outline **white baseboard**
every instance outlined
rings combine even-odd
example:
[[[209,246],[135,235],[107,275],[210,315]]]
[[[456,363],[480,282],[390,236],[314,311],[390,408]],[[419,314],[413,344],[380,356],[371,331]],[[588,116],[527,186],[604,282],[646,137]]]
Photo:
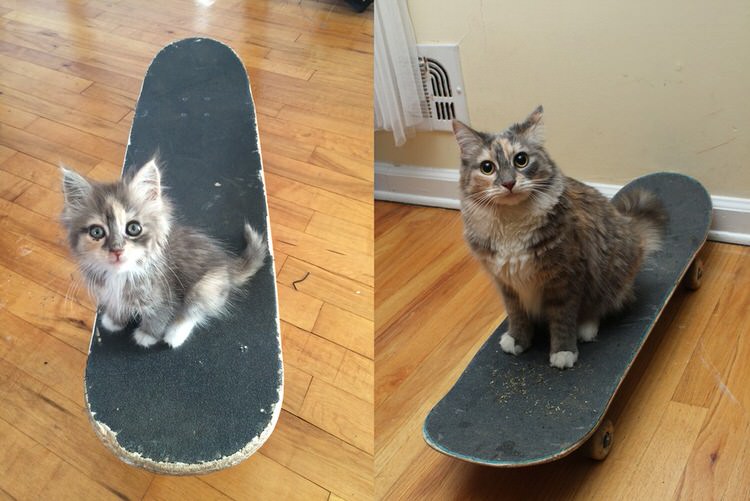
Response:
[[[375,162],[375,198],[380,200],[453,209],[459,209],[458,170],[426,167],[398,166]],[[709,240],[750,246],[750,199],[720,196],[712,196],[713,209],[713,220]],[[622,186],[597,183],[587,183],[611,198]]]

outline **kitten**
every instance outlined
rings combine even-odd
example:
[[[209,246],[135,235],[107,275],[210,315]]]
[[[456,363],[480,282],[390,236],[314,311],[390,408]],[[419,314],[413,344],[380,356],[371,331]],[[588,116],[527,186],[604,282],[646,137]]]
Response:
[[[462,166],[460,175],[461,205],[465,239],[474,254],[493,278],[503,298],[509,318],[509,330],[501,336],[501,347],[506,352],[517,355],[531,346],[535,321],[548,323],[551,338],[550,365],[562,369],[572,367],[578,359],[577,339],[586,342],[595,340],[601,317],[619,310],[634,297],[633,286],[635,277],[644,259],[659,248],[667,219],[666,212],[658,199],[646,191],[635,191],[611,203],[596,190],[564,175],[552,160],[543,145],[542,107],[540,106],[524,121],[496,134],[477,132],[457,120],[452,124],[461,153]]]
[[[72,171],[63,168],[64,207],[61,219],[68,233],[69,243],[84,279],[98,303],[102,327],[113,332],[123,329],[131,319],[140,318],[140,324],[133,334],[136,343],[146,348],[162,340],[174,349],[183,344],[196,325],[202,324],[209,318],[225,312],[227,299],[232,291],[242,285],[263,266],[267,252],[266,245],[261,236],[246,223],[244,230],[247,245],[240,258],[230,255],[212,238],[194,229],[180,225],[172,220],[172,206],[161,185],[161,172],[154,159],[135,172],[130,172],[121,180],[108,184],[92,182]]]

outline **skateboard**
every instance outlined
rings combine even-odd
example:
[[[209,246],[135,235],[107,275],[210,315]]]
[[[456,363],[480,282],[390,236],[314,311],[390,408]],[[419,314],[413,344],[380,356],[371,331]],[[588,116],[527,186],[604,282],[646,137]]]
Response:
[[[230,48],[211,39],[191,38],[168,45],[159,52],[148,69],[138,101],[122,172],[138,168],[157,155],[177,219],[217,238],[235,255],[244,247],[243,226],[245,220],[266,237],[271,255],[259,272],[231,299],[230,313],[195,329],[185,344],[174,350],[161,343],[145,350],[132,340],[133,324],[125,332],[111,333],[99,327],[99,319],[95,320],[85,372],[85,394],[89,417],[98,436],[122,461],[157,473],[178,475],[206,473],[234,465],[254,453],[272,433],[281,409],[283,381],[279,319],[274,267],[262,164],[253,102],[244,65]]]
[[[703,268],[697,254],[706,240],[711,221],[711,199],[701,184],[684,174],[656,173],[636,179],[621,189],[615,197],[637,188],[643,188],[655,193],[663,202],[670,215],[663,248],[646,261],[635,282],[637,300],[620,314],[602,321],[597,339],[594,343],[579,343],[580,358],[573,368],[562,371],[549,366],[549,335],[535,335],[535,344],[527,351],[517,356],[504,353],[500,346],[500,337],[507,329],[507,318],[494,332],[477,353],[452,388],[429,413],[424,423],[423,434],[427,443],[439,452],[465,461],[499,467],[514,467],[546,463],[565,456],[587,443],[591,457],[603,460],[612,448],[614,426],[604,417],[624,379],[680,281],[693,290],[700,286]]]

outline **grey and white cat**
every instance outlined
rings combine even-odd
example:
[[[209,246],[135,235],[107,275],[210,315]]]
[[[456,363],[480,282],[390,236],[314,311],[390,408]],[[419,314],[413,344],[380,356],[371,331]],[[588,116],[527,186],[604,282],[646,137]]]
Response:
[[[635,191],[611,203],[596,190],[564,175],[552,160],[544,147],[543,111],[541,105],[524,121],[496,134],[478,132],[455,120],[453,129],[461,151],[462,166],[460,175],[461,205],[465,239],[473,252],[494,280],[503,298],[509,318],[509,330],[501,336],[501,347],[506,352],[518,355],[531,345],[535,323],[548,323],[550,334],[550,365],[562,369],[572,367],[578,359],[577,339],[586,342],[595,340],[601,318],[620,309],[634,297],[634,279],[644,259],[660,247],[667,216],[660,201],[647,191]]]
[[[162,189],[160,169],[154,159],[115,183],[99,183],[88,180],[73,171],[63,168],[64,206],[62,220],[68,234],[69,243],[84,279],[98,303],[101,325],[109,331],[120,331],[131,319],[140,318],[140,323],[134,333],[134,339],[141,346],[148,347],[162,340],[174,349],[183,344],[195,326],[203,323],[209,318],[224,313],[229,295],[257,272],[264,263],[267,253],[266,243],[250,225],[245,224],[244,231],[247,245],[240,257],[230,255],[211,237],[173,221],[172,205]]]

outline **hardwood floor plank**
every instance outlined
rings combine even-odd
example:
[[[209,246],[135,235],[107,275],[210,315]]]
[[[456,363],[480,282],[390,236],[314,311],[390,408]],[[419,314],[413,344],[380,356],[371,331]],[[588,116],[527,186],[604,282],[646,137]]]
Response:
[[[20,235],[33,237],[34,241],[55,254],[64,258],[70,258],[70,253],[66,245],[64,231],[56,222],[16,204],[3,200],[0,196],[0,228],[14,232]]]
[[[372,204],[357,201],[329,190],[308,185],[284,176],[279,176],[270,172],[264,172],[268,191],[275,197],[296,203],[302,206],[358,224],[367,225],[372,225]]]
[[[3,307],[12,314],[39,328],[83,353],[88,353],[88,348],[93,319],[92,311],[73,302],[65,300],[63,296],[56,294],[28,279],[0,265],[0,296],[3,302]]]
[[[4,146],[0,145],[0,164],[1,164],[10,158],[17,153],[14,149]]]
[[[128,137],[123,137],[117,142],[113,141],[43,118],[39,118],[27,127],[26,131],[60,144],[67,145],[77,150],[97,158],[116,163],[121,162],[125,154],[125,146],[123,142]]]
[[[257,454],[235,467],[207,475],[200,479],[234,499],[244,499],[250,492],[259,499],[293,499],[326,500],[328,496],[328,491],[299,475],[262,454]],[[267,479],[277,479],[273,482],[268,482]]]
[[[52,252],[32,236],[20,234],[10,230],[6,230],[0,234],[0,264],[33,281],[47,290],[92,311],[94,308],[84,284],[80,281],[76,265],[70,260]]]
[[[52,101],[43,99],[0,84],[0,103],[4,103],[41,116],[60,123],[100,137],[115,142],[126,142],[129,132],[129,128],[116,123],[118,119],[112,122],[87,113],[92,110],[79,111],[76,106],[72,104],[62,105]],[[116,116],[123,117],[128,110],[117,110]],[[48,99],[55,99],[52,95]]]
[[[370,411],[371,403],[361,399],[333,385],[319,379],[313,378],[299,415],[300,417],[350,444],[371,454],[373,453],[373,417]]]
[[[7,172],[48,189],[53,190],[59,189],[61,182],[60,167],[19,152],[0,163],[0,170]]]
[[[118,460],[99,442],[90,426],[88,419],[81,411],[83,403],[75,404],[36,380],[13,368],[6,361],[0,361],[0,381],[2,405],[0,412],[0,419],[10,423],[26,435],[34,439],[71,465],[82,475],[92,478],[131,499],[140,498],[145,492],[152,478],[150,473],[129,467]]]
[[[371,264],[371,257],[364,253],[356,252],[343,248],[338,248],[327,241],[286,227],[278,224],[273,230],[274,248],[288,255],[356,281],[372,287],[374,279]]]
[[[348,175],[360,178],[371,183],[374,181],[374,170],[371,165],[367,165],[367,162],[352,158],[348,151],[340,151],[318,147],[316,147],[309,158],[309,162],[315,165]]]
[[[272,224],[282,224],[298,231],[304,231],[308,225],[313,214],[312,210],[300,206],[292,202],[276,198],[272,196],[268,196],[268,204],[270,216]]]
[[[122,501],[122,494],[106,487],[87,477],[53,453],[13,427],[4,420],[0,420],[0,442],[4,444],[0,451],[0,484],[3,490],[16,499],[22,500],[47,499],[89,499]]]
[[[198,499],[208,501],[230,501],[233,499],[207,484],[203,479],[196,477],[172,477],[161,476],[155,477],[144,496],[140,499],[144,501],[170,501],[180,499]]]
[[[335,380],[342,364],[346,350],[315,335],[282,321],[282,338],[285,362],[307,372],[312,376],[331,383]]]
[[[372,404],[374,399],[374,364],[372,360],[366,357],[350,351],[346,351],[344,357],[337,374],[333,382],[334,386],[342,389],[353,395]],[[373,430],[370,430],[371,435]]]
[[[645,450],[637,468],[633,473],[633,477],[625,491],[626,498],[635,499],[645,497],[655,499],[667,499],[673,497],[687,460],[706,414],[706,408],[692,406],[675,402],[670,402],[667,407],[661,421],[654,434],[653,439]]]
[[[0,69],[4,72],[8,71],[39,81],[44,81],[55,87],[60,88],[73,93],[81,93],[93,85],[92,81],[47,68],[33,63],[21,60],[4,55],[0,55]]]
[[[37,44],[29,42],[16,36],[0,30],[0,53],[13,57],[30,61],[38,65],[77,77],[90,80],[118,89],[135,94],[139,93],[141,85],[138,77],[128,76],[109,69],[99,67],[74,57],[67,58],[50,52],[47,47],[41,47]]]
[[[291,159],[278,155],[272,152],[263,152],[265,171],[284,177],[290,177],[295,180],[316,187],[336,191],[352,199],[367,203],[373,199],[372,184],[364,180],[319,167],[312,164]]]
[[[13,107],[7,104],[1,103],[0,106],[0,123],[12,126],[16,128],[23,129],[37,119],[37,115]]]
[[[336,274],[322,268],[290,256],[286,262],[277,278],[279,282],[293,288],[366,319],[372,319],[373,289],[358,282]]]
[[[306,394],[312,380],[312,376],[291,364],[286,364],[284,368],[284,389],[283,408],[293,414],[298,415],[303,403]]]
[[[32,323],[24,320],[7,311],[0,311],[0,317],[5,333],[0,339],[0,350],[4,351],[3,361],[22,371],[29,376],[82,408],[84,404],[83,387],[81,383],[85,364],[85,355],[73,347],[48,334]]]
[[[367,227],[353,223],[347,221],[339,218],[321,213],[314,213],[304,231],[311,235],[316,236],[337,244],[343,248],[348,248],[354,251],[363,252],[371,255],[373,252],[373,243],[372,230]]]
[[[372,499],[373,492],[372,469],[372,457],[362,454],[360,450],[295,416],[283,410],[275,434],[275,440],[270,440],[263,449],[263,454],[310,479],[339,496],[352,501],[368,501]]]
[[[366,319],[329,303],[324,303],[320,311],[312,332],[365,357],[372,360],[374,356],[374,345],[372,337],[373,328],[373,321]]]
[[[321,301],[308,295],[285,286],[277,287],[279,301],[280,319],[307,331],[312,330],[322,306]]]

